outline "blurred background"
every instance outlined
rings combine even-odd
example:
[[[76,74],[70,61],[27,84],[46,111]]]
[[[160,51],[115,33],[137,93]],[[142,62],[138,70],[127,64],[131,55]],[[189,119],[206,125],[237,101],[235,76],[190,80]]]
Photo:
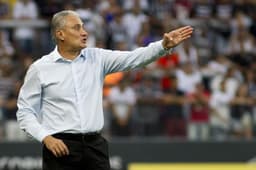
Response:
[[[191,39],[176,47],[172,53],[162,57],[145,68],[123,73],[115,73],[106,77],[104,87],[104,98],[105,125],[102,133],[110,141],[111,165],[113,169],[143,170],[128,166],[131,162],[246,162],[252,162],[256,160],[256,34],[256,0],[92,0],[43,0],[0,0],[0,169],[37,169],[40,164],[40,146],[20,130],[16,121],[16,100],[26,72],[32,62],[53,50],[55,46],[51,39],[49,22],[54,13],[64,9],[69,9],[78,12],[82,19],[89,34],[88,47],[96,47],[117,50],[131,50],[161,39],[164,33],[184,25],[191,25],[194,29],[194,33]],[[172,166],[164,170],[171,170]],[[154,169],[161,170],[160,166]]]

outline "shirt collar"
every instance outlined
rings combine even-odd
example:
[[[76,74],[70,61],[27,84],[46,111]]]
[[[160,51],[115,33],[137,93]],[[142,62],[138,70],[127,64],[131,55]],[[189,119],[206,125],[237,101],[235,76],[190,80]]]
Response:
[[[67,59],[63,58],[60,54],[57,49],[57,46],[56,46],[53,52],[53,60],[54,62],[61,61],[67,61]],[[85,60],[85,56],[82,54],[82,50],[78,56],[80,56],[75,59],[76,60],[77,58],[81,58],[80,57],[84,60]]]
[[[57,46],[56,46],[53,52],[53,59],[55,62],[61,60],[63,60],[63,58],[59,53],[57,49]]]

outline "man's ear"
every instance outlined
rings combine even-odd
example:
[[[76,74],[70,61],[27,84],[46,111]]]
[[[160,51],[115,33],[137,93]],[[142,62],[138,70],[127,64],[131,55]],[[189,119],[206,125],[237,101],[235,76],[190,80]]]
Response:
[[[64,32],[62,30],[57,30],[56,33],[57,40],[58,39],[62,41],[64,40]]]

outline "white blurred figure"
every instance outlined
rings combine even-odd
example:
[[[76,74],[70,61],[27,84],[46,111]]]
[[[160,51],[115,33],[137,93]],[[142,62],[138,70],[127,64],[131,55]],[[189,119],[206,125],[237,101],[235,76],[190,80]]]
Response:
[[[238,32],[234,34],[233,35],[230,39],[228,44],[227,53],[231,55],[238,55],[242,56],[243,54],[247,54],[255,52],[254,51],[254,40],[252,36],[252,35],[249,34],[248,29],[247,31],[245,27],[239,27],[238,30]]]
[[[76,9],[75,10],[79,15],[86,26],[86,29],[87,31],[90,35],[87,40],[87,46],[90,47],[95,47],[96,45],[96,39],[99,38],[103,38],[104,36],[104,25],[103,27],[104,21],[101,15],[97,14],[94,10],[94,5],[92,1],[83,1],[81,6],[80,6]]]
[[[0,30],[0,57],[1,55],[0,60],[6,57],[9,58],[13,55],[15,51],[13,47],[8,38],[8,37],[7,33],[2,30]]]
[[[193,69],[191,64],[189,63],[184,63],[181,67],[181,69],[177,69],[176,74],[176,75],[178,82],[178,89],[185,93],[186,94],[195,92],[196,86],[196,85],[202,81],[202,77],[201,73],[197,70]]]
[[[240,78],[240,73],[236,68],[231,66],[231,67],[227,69],[226,73],[223,75],[218,75],[214,77],[213,78],[210,85],[211,91],[219,91],[220,85],[223,80],[225,80],[225,88],[227,92],[227,93],[230,97],[234,97],[234,96],[239,85],[242,80]]]
[[[133,109],[136,103],[136,97],[135,90],[128,84],[128,80],[126,78],[122,80],[121,81],[118,86],[112,88],[109,95],[109,100],[112,114],[111,125],[111,132],[113,136],[128,136],[132,135],[132,117]]]
[[[164,20],[168,15],[171,16],[172,16],[172,12],[173,4],[170,0],[159,0],[157,1],[152,1],[152,3],[150,3],[150,14],[160,20]]]
[[[35,19],[38,17],[38,9],[36,3],[32,0],[20,0],[15,3],[13,11],[13,18],[18,20],[21,21],[27,21]],[[25,53],[32,53],[33,50],[33,46],[35,38],[35,32],[34,28],[30,28],[29,26],[25,26],[25,25],[21,27],[15,29],[14,36],[18,44],[19,50],[20,50]]]
[[[219,88],[212,92],[212,95],[210,99],[210,106],[211,110],[210,121],[211,135],[213,139],[219,140],[223,140],[227,139],[230,128],[230,111],[229,102],[231,101],[232,97],[228,92],[227,90],[226,83],[227,80],[222,80],[218,86]]]
[[[123,8],[126,10],[132,10],[132,8],[136,7],[134,6],[139,6],[143,11],[147,11],[149,7],[148,1],[146,0],[123,0]]]
[[[224,55],[218,54],[220,55],[217,55],[214,59],[209,61],[206,66],[201,69],[202,73],[206,76],[212,78],[216,77],[214,76],[222,75],[226,73],[231,63],[230,62]]]
[[[129,47],[134,48],[133,45],[135,44],[136,40],[137,37],[140,32],[141,28],[142,28],[142,24],[148,20],[147,16],[142,12],[141,8],[137,5],[136,5],[132,8],[131,12],[126,12],[123,17],[123,24],[126,29],[128,35]]]
[[[198,53],[196,47],[192,45],[193,44],[189,41],[187,41],[185,42],[178,47],[177,46],[177,51],[179,58],[179,62],[180,64],[187,63],[192,64],[190,65],[194,68],[192,69],[197,69],[199,68],[199,64]]]
[[[245,83],[240,85],[234,98],[230,101],[231,109],[232,127],[231,131],[234,136],[239,139],[252,139],[253,135],[253,126],[252,122],[253,111],[253,107],[255,103],[254,99],[249,95],[249,88],[248,84]]]

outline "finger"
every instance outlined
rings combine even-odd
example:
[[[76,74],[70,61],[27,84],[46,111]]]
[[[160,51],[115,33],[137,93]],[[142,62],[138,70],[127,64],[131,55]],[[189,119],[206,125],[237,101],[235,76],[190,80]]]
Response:
[[[182,41],[187,39],[191,37],[191,35],[189,35],[187,36],[182,38]]]
[[[184,26],[186,27],[182,27],[180,31],[185,32],[183,31],[189,30],[193,30],[193,27],[189,26]]]
[[[182,38],[185,37],[186,37],[190,35],[192,35],[193,31],[194,30],[189,30],[185,32],[179,34]]]
[[[69,150],[65,143],[64,143],[62,140],[60,144],[62,148],[62,150],[64,155],[69,155]]]
[[[67,146],[63,143],[64,142],[60,140],[57,146],[57,147],[60,152],[60,156],[68,155],[69,153]]]
[[[192,32],[185,32],[187,33],[182,34],[182,38],[185,37],[193,35],[192,34]]]
[[[58,155],[56,151],[54,150],[56,149],[52,149],[51,152],[55,155],[53,156],[58,157]]]
[[[185,26],[183,27],[182,27],[176,30],[177,31],[181,33],[187,30],[189,30],[194,29],[190,26]]]
[[[63,156],[61,145],[60,147],[58,143],[55,147],[55,151],[56,151],[58,157]]]
[[[191,28],[192,29],[188,29],[181,32],[182,35],[190,34],[193,33],[193,29]]]

